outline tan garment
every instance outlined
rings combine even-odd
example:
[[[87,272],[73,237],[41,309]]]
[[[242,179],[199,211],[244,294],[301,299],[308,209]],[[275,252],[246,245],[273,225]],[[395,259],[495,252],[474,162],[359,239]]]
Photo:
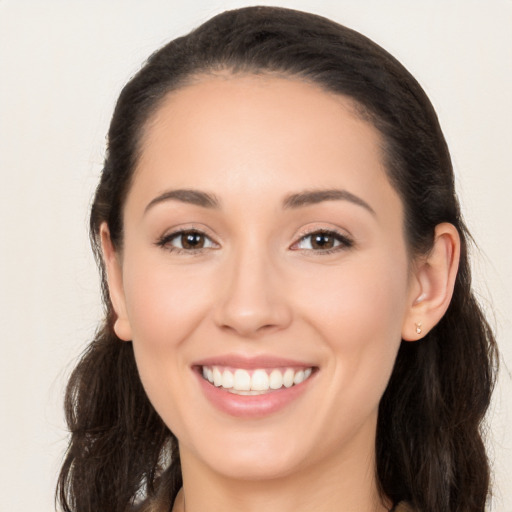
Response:
[[[395,508],[393,508],[393,512],[414,512],[414,511],[410,505],[405,502],[399,502]]]

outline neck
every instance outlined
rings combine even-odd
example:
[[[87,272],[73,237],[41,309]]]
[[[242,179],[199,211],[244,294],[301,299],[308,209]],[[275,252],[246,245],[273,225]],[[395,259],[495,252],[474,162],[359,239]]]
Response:
[[[342,464],[339,460],[325,464],[320,463],[289,475],[269,479],[253,480],[239,480],[219,474],[210,468],[203,465],[185,449],[180,449],[181,455],[184,485],[176,501],[173,512],[262,512],[309,512],[313,510],[322,510],[322,512],[387,512],[391,507],[391,503],[387,501],[383,502],[379,494],[375,474],[375,463],[374,450],[362,457],[360,451],[357,457],[347,457]]]

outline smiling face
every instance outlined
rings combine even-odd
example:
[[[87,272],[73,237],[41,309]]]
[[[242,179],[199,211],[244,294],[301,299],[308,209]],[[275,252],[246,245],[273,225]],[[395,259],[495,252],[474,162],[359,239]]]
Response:
[[[373,460],[378,403],[389,378],[417,287],[411,285],[401,200],[386,178],[378,131],[357,116],[351,101],[300,81],[271,77],[240,75],[228,77],[207,77],[170,94],[146,126],[140,158],[125,205],[123,250],[116,260],[107,257],[110,290],[118,318],[115,330],[122,339],[132,340],[141,380],[154,407],[178,439],[184,467],[203,468],[233,478],[258,479],[289,475],[300,470]]]

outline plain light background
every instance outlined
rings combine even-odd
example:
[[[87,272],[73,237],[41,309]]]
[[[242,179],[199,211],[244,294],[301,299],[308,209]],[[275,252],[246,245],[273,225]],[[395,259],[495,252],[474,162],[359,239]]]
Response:
[[[1,509],[12,512],[52,511],[54,486],[67,439],[62,410],[62,400],[65,381],[101,317],[98,280],[87,237],[87,211],[102,165],[107,130],[114,103],[121,88],[148,55],[170,39],[183,34],[220,11],[253,3],[245,1],[195,0],[108,1],[0,0],[0,481]],[[512,225],[510,152],[512,144],[512,0],[387,1],[383,0],[284,0],[258,3],[291,7],[325,15],[364,33],[400,59],[425,88],[437,110],[452,153],[459,192],[468,225],[480,247],[473,260],[475,284],[483,303],[494,310],[491,320],[496,329],[503,358],[500,381],[489,416],[491,431],[490,443],[495,472],[494,512],[512,512],[512,344],[510,312],[512,308]]]

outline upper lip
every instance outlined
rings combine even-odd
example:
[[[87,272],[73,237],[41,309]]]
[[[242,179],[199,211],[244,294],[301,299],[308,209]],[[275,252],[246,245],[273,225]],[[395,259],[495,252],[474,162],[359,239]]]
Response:
[[[243,369],[257,369],[285,367],[289,367],[310,368],[316,366],[310,363],[293,359],[268,355],[248,356],[236,354],[225,354],[217,356],[210,357],[196,361],[192,366],[224,366]]]

